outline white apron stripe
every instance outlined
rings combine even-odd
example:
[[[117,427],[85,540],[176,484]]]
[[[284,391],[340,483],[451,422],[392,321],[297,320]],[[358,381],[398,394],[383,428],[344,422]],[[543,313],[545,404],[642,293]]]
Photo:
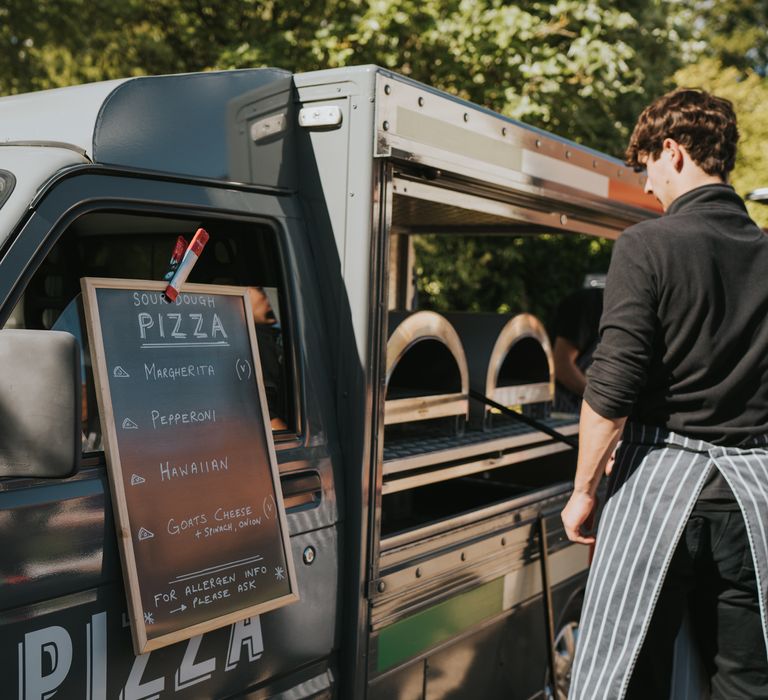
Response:
[[[614,473],[609,484],[609,496],[600,522],[595,555],[588,582],[569,700],[623,700],[674,551],[713,463],[727,480],[740,506],[745,521],[758,583],[764,637],[768,653],[768,616],[766,609],[768,572],[768,451],[754,447],[768,444],[766,435],[753,441],[746,448],[725,448],[660,429],[628,424],[625,430]],[[696,660],[694,654],[678,654],[678,660]]]
[[[621,514],[625,514],[627,509],[621,507],[622,498],[626,497],[631,499],[631,495],[627,496],[629,489],[617,496],[618,500],[615,507],[608,509],[608,505],[612,503],[611,498],[615,493],[617,486],[626,480],[624,469],[628,469],[636,459],[637,452],[642,448],[638,445],[621,445],[616,459],[620,462],[616,467],[609,485],[609,497],[600,520],[601,538],[604,531],[607,538],[613,532],[615,523]],[[602,591],[602,583],[598,584],[594,577],[590,577],[585,595],[585,606],[591,606],[594,601],[595,592],[598,588]],[[602,561],[606,553],[606,548],[597,548],[593,560],[592,566],[598,570],[602,568]],[[590,639],[592,632],[591,626],[588,622],[580,628],[580,637]],[[572,680],[572,687],[576,680],[575,673]],[[579,668],[577,673],[583,669]]]
[[[612,501],[606,505],[606,511],[613,506],[613,510],[622,514],[618,532],[609,531],[605,534],[598,532],[596,552],[602,550],[601,543],[606,542],[609,549],[605,556],[606,562],[603,574],[595,576],[598,589],[594,600],[602,600],[601,611],[597,616],[589,615],[585,620],[589,625],[586,635],[581,636],[580,643],[591,647],[596,616],[600,618],[600,624],[597,634],[598,643],[602,640],[608,618],[607,605],[612,600],[618,583],[617,576],[623,565],[630,549],[627,542],[617,535],[623,531],[633,511],[632,504],[636,503],[636,496],[640,482],[632,472],[628,477],[618,501]],[[589,687],[592,676],[599,654],[595,653],[584,680],[585,687]],[[651,474],[654,475],[663,462],[668,449],[664,448],[659,454]],[[631,523],[630,540],[639,522],[639,518],[633,518]],[[610,578],[611,584],[608,594],[604,596],[604,586]],[[620,560],[615,563],[614,558],[620,546],[622,550]],[[648,496],[647,489],[642,496],[640,509]],[[641,464],[649,457],[647,450]],[[600,570],[596,566],[592,568],[596,572]],[[627,487],[632,480],[631,488]]]
[[[768,613],[765,608],[768,606],[768,588],[765,587],[768,582],[768,546],[766,549],[766,557],[761,561],[750,542],[759,587],[763,594],[759,597],[759,601],[761,608],[764,638],[766,646],[766,652],[768,655]],[[768,484],[768,450],[763,449],[759,450],[755,450],[756,455],[762,455],[763,459],[757,459],[757,464],[764,479],[764,481],[760,479],[760,475],[755,473],[755,480],[760,486],[761,494],[766,494],[761,485],[764,483]],[[763,504],[763,513],[757,513],[758,522],[763,523],[768,519],[768,498],[766,498]]]
[[[624,467],[629,468],[636,456],[639,446],[633,446],[630,450],[629,446],[619,457],[619,464],[613,476],[617,477],[613,483],[619,483],[625,478],[624,471]],[[607,513],[603,513],[600,520],[600,529],[608,533],[612,532],[616,520],[621,513],[620,508],[614,508]],[[595,562],[604,555],[604,551],[596,551],[593,560]],[[588,601],[591,592],[588,587],[586,594],[586,598]],[[610,495],[606,504],[610,502]],[[620,494],[617,498],[622,498]],[[632,457],[628,457],[631,453]],[[616,489],[609,489],[613,491]]]
[[[621,681],[621,696],[625,693],[638,655],[649,628],[652,612],[658,599],[663,582],[685,525],[707,475],[707,471],[701,471],[699,483],[693,492],[686,492],[682,489],[688,482],[696,466],[694,461],[688,465],[684,478],[680,480],[672,505],[667,511],[658,529],[658,533],[647,555],[647,562],[640,587],[641,595],[637,597],[628,628],[632,629],[639,612],[643,613],[638,621],[641,626],[641,633],[635,637],[627,635],[622,646],[619,659],[626,660],[627,665],[624,673],[620,675],[622,664],[618,662],[609,678],[607,686],[611,688],[616,679]],[[670,519],[679,508],[684,508],[686,515],[685,520],[681,523],[673,521],[669,527],[676,527],[672,538],[667,537],[666,555],[654,580],[648,583],[653,563],[653,553],[659,550]],[[645,595],[646,585],[652,591],[650,596]]]
[[[621,619],[630,595],[634,596],[634,606],[629,622],[627,632],[631,631],[636,618],[638,606],[646,595],[645,588],[652,559],[651,554],[658,547],[659,537],[664,530],[655,526],[654,517],[662,503],[657,497],[645,522],[645,527],[640,538],[634,537],[634,528],[626,543],[625,553],[632,552],[634,557],[627,570],[629,575],[622,581],[614,580],[614,591],[623,583],[623,592],[615,617]],[[608,673],[608,683],[604,683],[604,675],[612,669],[605,665],[595,684],[595,688],[605,688],[604,698],[608,696],[615,671],[620,669],[628,642],[634,637],[626,633],[618,656],[615,655],[616,637],[621,626],[617,621],[614,626],[607,648],[603,653],[614,659],[617,665],[613,666],[614,673]],[[682,451],[677,451],[676,458],[666,473],[659,488],[660,493],[664,491],[683,455]],[[643,573],[640,587],[635,588],[643,561],[648,562]],[[659,533],[648,551],[647,543],[655,531]],[[672,503],[677,501],[683,481],[681,479]],[[643,502],[653,491],[649,487],[643,495]],[[656,476],[655,470],[648,481],[653,482]],[[639,507],[640,514],[644,512],[642,501]],[[667,517],[671,511],[671,508],[661,508],[667,511]],[[662,527],[666,522],[668,517],[662,521]],[[653,601],[657,598],[653,590]],[[626,585],[629,580],[633,585]]]
[[[627,518],[627,507],[632,497],[631,489],[623,489],[617,496],[614,489],[614,500],[609,499],[607,503],[600,522],[601,538],[604,526],[602,521],[606,520],[605,529],[606,541],[616,542],[615,538],[611,536],[620,517]],[[590,577],[587,587],[585,599],[585,607],[594,605],[596,598],[601,598],[603,587],[605,583],[605,576],[600,580],[596,577]],[[604,557],[611,558],[617,545],[611,548],[605,548],[597,547],[592,565],[595,570],[602,570]],[[627,443],[622,455],[622,467],[625,462],[628,471],[642,446],[634,445],[631,448]],[[591,644],[595,620],[586,620],[580,631],[580,638],[585,639],[584,644]],[[625,483],[627,476],[622,469],[622,473],[616,475],[615,484]],[[619,531],[624,527],[623,519],[619,527]],[[572,685],[576,682],[576,675],[573,676]],[[627,458],[631,452],[632,458]],[[579,668],[578,673],[583,669]]]

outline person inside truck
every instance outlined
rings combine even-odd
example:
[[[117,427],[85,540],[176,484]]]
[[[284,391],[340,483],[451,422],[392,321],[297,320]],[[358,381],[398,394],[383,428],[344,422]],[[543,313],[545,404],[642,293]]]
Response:
[[[569,295],[558,307],[555,323],[553,353],[556,382],[556,387],[554,407],[556,411],[568,413],[578,413],[586,384],[586,371],[592,361],[592,356],[599,338],[599,323],[602,312],[603,294],[602,284],[580,289]]]
[[[279,322],[276,316],[267,294],[263,287],[249,286],[247,290],[252,312],[257,339],[259,354],[272,430],[277,431],[286,430],[284,401],[283,370],[283,357]]]
[[[657,197],[666,214],[629,227],[615,243],[606,284],[600,341],[589,370],[581,415],[577,469],[572,497],[561,515],[568,538],[589,545],[596,539],[582,529],[596,507],[596,495],[603,472],[610,472],[607,502],[600,518],[572,674],[570,700],[670,698],[675,660],[700,657],[712,700],[768,698],[768,607],[766,602],[768,574],[768,343],[768,284],[768,238],[750,218],[742,200],[726,181],[735,161],[738,131],[732,103],[699,90],[680,89],[659,98],[641,113],[627,149],[627,164],[647,169],[646,191]],[[691,620],[693,654],[672,654],[685,614]],[[621,436],[614,463],[610,458]]]

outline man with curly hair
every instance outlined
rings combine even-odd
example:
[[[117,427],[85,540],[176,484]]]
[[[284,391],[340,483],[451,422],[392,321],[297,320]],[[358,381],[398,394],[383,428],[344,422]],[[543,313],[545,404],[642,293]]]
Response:
[[[599,343],[587,379],[580,425],[580,448],[573,494],[561,516],[571,541],[590,544],[596,539],[584,529],[597,506],[596,495],[603,472],[609,474],[606,503],[600,518],[572,678],[570,700],[665,699],[691,697],[673,689],[673,650],[686,616],[690,621],[690,636],[713,700],[768,699],[768,618],[765,613],[768,582],[768,238],[750,218],[741,199],[726,182],[735,161],[738,132],[732,103],[699,90],[679,89],[656,100],[639,116],[625,156],[629,165],[647,170],[646,191],[654,194],[664,208],[664,216],[632,226],[622,234],[615,245],[606,285]]]

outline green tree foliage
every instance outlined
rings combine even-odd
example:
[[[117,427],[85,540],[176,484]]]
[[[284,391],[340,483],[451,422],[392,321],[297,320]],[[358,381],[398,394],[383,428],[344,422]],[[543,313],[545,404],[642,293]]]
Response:
[[[743,72],[751,69],[764,76],[768,70],[768,0],[684,0],[681,11],[681,20],[686,16],[692,29],[692,37],[696,43],[693,48],[710,58],[718,59],[725,67],[733,67]]]
[[[638,113],[648,92],[655,94],[663,91],[663,80],[679,65],[673,48],[679,36],[664,2],[599,2],[595,0],[560,0],[548,3],[525,1],[512,4],[499,0],[346,0],[328,3],[321,11],[311,3],[303,10],[318,20],[309,34],[305,24],[288,15],[272,21],[270,34],[252,33],[222,52],[215,65],[234,67],[281,61],[294,44],[291,64],[303,70],[374,62],[526,122],[547,128],[594,147],[620,154],[627,135],[627,118]],[[276,24],[288,28],[287,34],[274,30]]]
[[[749,68],[742,70],[735,66],[725,67],[716,59],[710,58],[676,72],[675,80],[679,86],[700,87],[732,101],[739,121],[740,138],[736,165],[731,180],[734,187],[742,196],[759,187],[768,187],[768,123],[763,112],[768,101],[768,78],[762,77]],[[761,226],[768,228],[768,206],[747,202],[750,213]]]
[[[502,236],[473,236],[437,235],[416,236],[418,305],[440,311],[455,310],[533,313],[550,328],[558,305],[569,293],[581,287],[587,274],[607,272],[612,242],[587,236],[564,234],[550,234],[512,237]]]
[[[275,65],[299,71],[373,62],[527,122],[620,157],[634,119],[646,102],[666,90],[668,78],[681,64],[688,39],[714,46],[719,39],[705,34],[714,25],[725,55],[744,55],[745,49],[734,44],[757,14],[731,11],[745,8],[748,0],[522,0],[513,4],[503,0],[244,0],[233,2],[195,0],[0,0],[0,95],[131,75]],[[498,238],[475,238],[462,249],[458,239],[426,237],[419,240],[422,302],[439,308],[524,308],[548,316],[555,300],[580,284],[585,271],[606,268],[608,245],[593,239],[551,237],[518,239],[509,247]],[[541,278],[549,281],[544,300],[532,298]],[[750,29],[751,42],[762,55],[764,41]]]
[[[0,0],[0,94],[9,94],[122,77],[185,70],[185,65],[175,56],[173,47],[166,41],[166,29],[152,20],[136,0],[39,0],[31,3],[26,0]]]
[[[648,95],[662,92],[664,79],[679,65],[674,48],[680,36],[668,0],[556,0],[550,3],[527,0],[513,4],[500,0],[318,0],[213,2],[206,0],[65,0],[0,0],[0,94],[130,75],[272,65],[300,71],[362,63],[378,63],[501,112],[563,134],[594,147],[620,154],[633,118]]]

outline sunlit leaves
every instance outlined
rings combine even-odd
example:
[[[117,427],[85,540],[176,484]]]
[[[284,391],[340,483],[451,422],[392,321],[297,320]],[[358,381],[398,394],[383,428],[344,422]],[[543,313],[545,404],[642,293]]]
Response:
[[[736,164],[731,181],[737,192],[743,196],[752,190],[761,187],[768,187],[768,123],[764,111],[768,101],[768,79],[749,69],[743,71],[733,66],[725,68],[717,59],[704,59],[697,64],[680,71],[674,76],[680,86],[700,87],[732,101],[738,117],[740,136]],[[749,212],[761,226],[768,228],[768,206],[748,203]]]

